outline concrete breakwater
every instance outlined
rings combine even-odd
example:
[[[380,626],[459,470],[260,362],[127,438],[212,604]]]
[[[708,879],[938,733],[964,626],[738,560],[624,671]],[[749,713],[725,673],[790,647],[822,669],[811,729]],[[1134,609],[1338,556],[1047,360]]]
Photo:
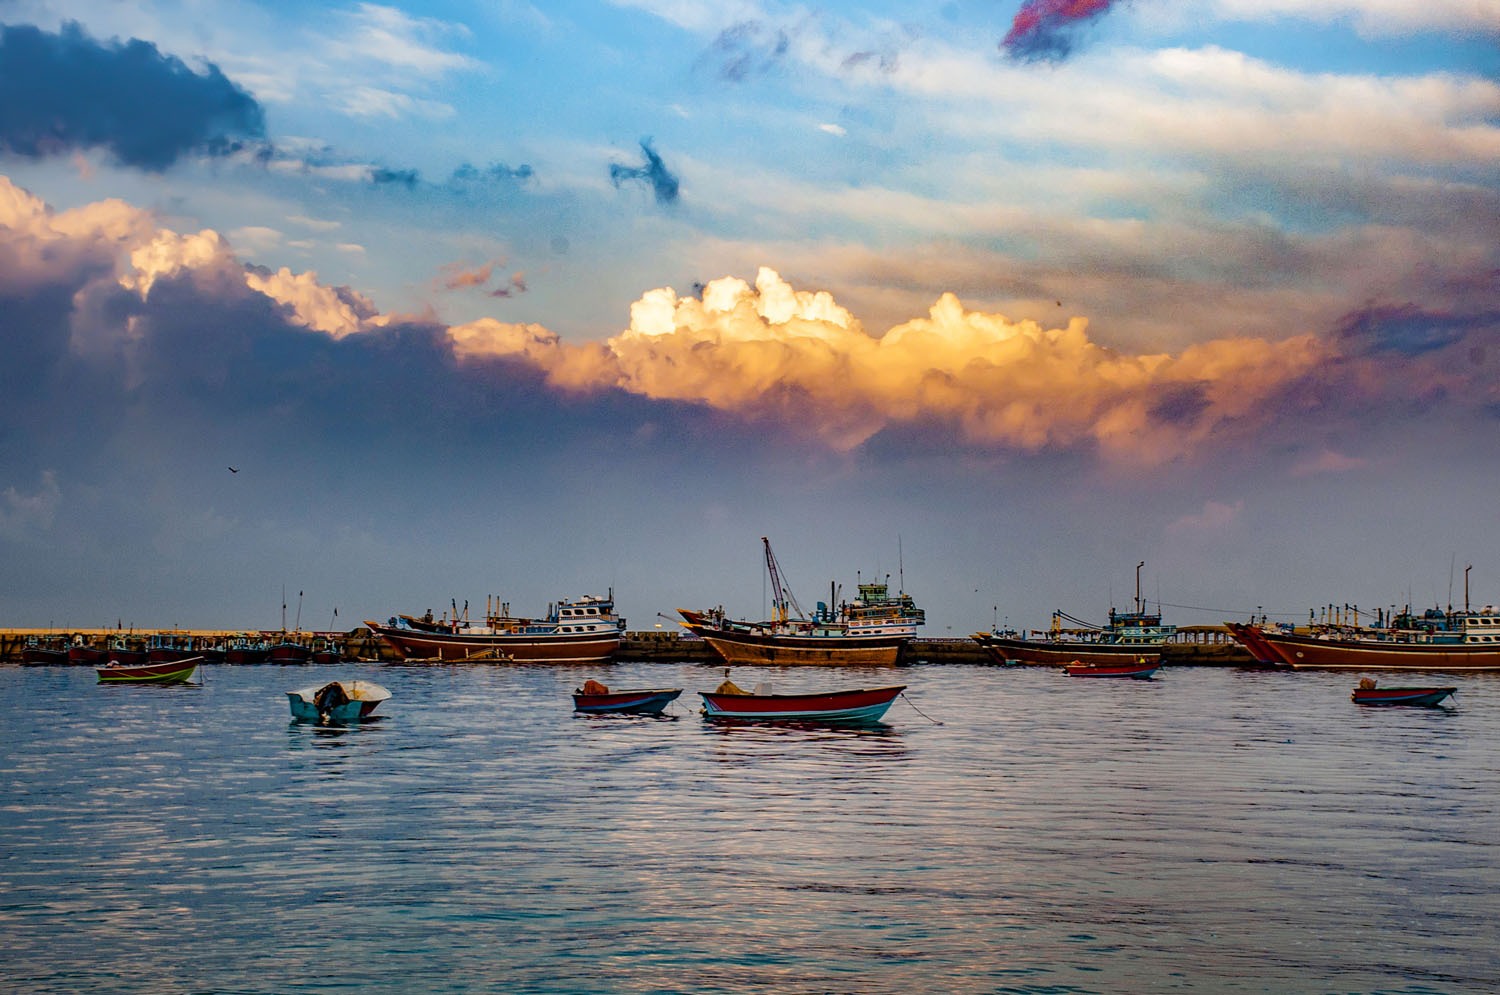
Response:
[[[1162,648],[1164,665],[1241,666],[1254,662],[1246,651],[1232,640],[1221,626],[1185,627]],[[685,662],[711,664],[718,660],[705,641],[670,629],[627,632],[616,655],[617,662]],[[62,650],[79,643],[104,650],[112,640],[122,639],[133,646],[144,646],[152,633],[124,633],[117,630],[69,630],[4,629],[0,631],[0,663],[19,664],[29,643]],[[969,638],[919,638],[909,641],[902,656],[906,664],[984,664],[991,662],[977,642]],[[284,634],[302,643],[321,638],[338,647],[347,660],[391,662],[399,659],[391,647],[362,626],[347,632],[296,632]],[[190,640],[197,647],[221,646],[228,640],[245,635],[245,631],[195,630],[163,630],[163,634]],[[253,632],[249,634],[279,641],[283,633]]]

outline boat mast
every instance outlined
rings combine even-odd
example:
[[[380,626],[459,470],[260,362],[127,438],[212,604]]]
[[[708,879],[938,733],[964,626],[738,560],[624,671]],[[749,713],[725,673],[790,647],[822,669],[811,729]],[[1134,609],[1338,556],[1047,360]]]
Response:
[[[1464,576],[1465,580],[1464,592],[1465,596],[1465,612],[1467,613],[1471,611],[1470,604],[1469,573],[1472,569],[1472,565],[1467,565]]]
[[[1145,561],[1141,561],[1136,568],[1136,574],[1135,597],[1136,612],[1143,615],[1144,611],[1142,600],[1140,581],[1140,573]]]
[[[761,537],[764,547],[767,570],[772,588],[773,622],[784,623],[788,620],[790,608],[796,608],[797,617],[802,617],[802,611],[790,589],[783,582],[780,569],[771,547],[768,537]]]

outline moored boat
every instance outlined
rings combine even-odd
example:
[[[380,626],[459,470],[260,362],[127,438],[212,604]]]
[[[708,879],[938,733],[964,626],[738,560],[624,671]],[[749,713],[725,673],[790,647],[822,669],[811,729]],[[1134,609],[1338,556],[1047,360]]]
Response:
[[[1151,662],[1141,659],[1134,662],[1088,663],[1075,662],[1064,667],[1067,676],[1078,677],[1150,679],[1159,667],[1159,662]]]
[[[893,666],[900,662],[902,650],[925,619],[925,614],[904,591],[892,596],[887,583],[859,583],[859,596],[855,601],[832,607],[838,600],[834,592],[832,603],[819,602],[813,614],[804,613],[785,581],[767,537],[762,537],[766,567],[772,587],[773,618],[757,622],[729,619],[722,607],[704,611],[678,608],[685,628],[704,639],[724,662],[731,665]]]
[[[292,716],[300,720],[348,722],[369,717],[380,704],[391,697],[391,693],[382,686],[370,681],[354,679],[325,683],[287,692]]]
[[[151,634],[148,638],[146,646],[147,661],[151,663],[167,663],[184,660],[200,655],[194,649],[192,636],[186,632],[171,630]]]
[[[483,622],[473,622],[455,608],[453,618],[434,619],[430,611],[421,617],[400,615],[383,624],[367,620],[364,624],[396,650],[404,659],[446,662],[476,661],[599,664],[611,662],[622,640],[626,620],[616,616],[612,589],[607,597],[586,595],[575,600],[561,600],[550,606],[546,617],[538,619],[511,616],[508,602],[497,603],[498,611],[487,606]]]
[[[312,649],[298,638],[298,634],[282,633],[277,641],[269,645],[267,652],[267,662],[274,664],[291,665],[301,665],[311,661]]]
[[[1434,686],[1418,687],[1379,687],[1373,679],[1362,679],[1351,695],[1351,700],[1357,704],[1370,705],[1397,705],[1434,706],[1439,704],[1446,698],[1456,693],[1457,688],[1453,686],[1438,687]]]
[[[43,666],[60,665],[68,663],[68,649],[60,643],[61,637],[40,637],[32,636],[28,637],[22,650],[22,661],[24,665]]]
[[[618,713],[659,715],[668,704],[679,697],[683,689],[612,689],[594,680],[589,680],[572,693],[576,712],[591,714]]]
[[[703,701],[704,718],[749,721],[810,721],[853,724],[879,721],[899,694],[905,690],[905,685],[809,693],[774,693],[763,687],[747,693],[726,678],[713,692],[698,692]]]
[[[225,648],[225,664],[237,665],[266,663],[269,655],[269,647],[263,638],[243,634],[230,639]]]
[[[1491,606],[1482,610],[1443,612],[1434,608],[1419,619],[1407,613],[1396,616],[1389,628],[1374,630],[1321,629],[1307,632],[1289,632],[1231,623],[1228,629],[1255,656],[1272,656],[1282,665],[1300,669],[1329,669],[1473,671],[1500,671],[1500,614]]]
[[[70,665],[99,667],[109,661],[109,652],[108,647],[98,647],[89,642],[81,635],[76,635],[67,649],[67,661]]]
[[[112,662],[102,667],[95,668],[99,683],[142,683],[163,684],[180,683],[189,680],[197,668],[203,661],[203,657],[190,657],[185,659],[143,663],[138,665],[129,666]]]
[[[1177,631],[1175,626],[1163,624],[1160,611],[1149,611],[1139,589],[1142,562],[1137,565],[1134,610],[1125,613],[1110,609],[1108,625],[1090,625],[1059,610],[1054,612],[1050,629],[1021,633],[1008,630],[976,633],[972,636],[997,663],[1066,666],[1074,663],[1098,666],[1132,664],[1140,660],[1160,665],[1163,644]],[[1073,627],[1064,627],[1063,621],[1073,623]]]

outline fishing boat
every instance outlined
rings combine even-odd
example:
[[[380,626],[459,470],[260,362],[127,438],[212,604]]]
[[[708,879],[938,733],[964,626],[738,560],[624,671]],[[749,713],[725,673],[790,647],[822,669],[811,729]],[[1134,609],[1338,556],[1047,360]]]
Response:
[[[1500,671],[1500,613],[1492,604],[1476,610],[1469,605],[1469,568],[1465,572],[1465,605],[1463,610],[1431,608],[1418,615],[1409,609],[1392,614],[1388,624],[1362,628],[1358,623],[1309,626],[1304,632],[1227,622],[1232,635],[1256,657],[1270,656],[1282,665],[1300,669],[1341,669],[1437,671]]]
[[[46,637],[28,636],[22,651],[22,662],[26,665],[41,666],[60,665],[68,663],[68,650],[60,643],[61,637]]]
[[[148,662],[136,665],[124,665],[114,662],[95,668],[99,683],[140,683],[163,684],[181,683],[189,680],[203,660],[202,656],[182,659],[156,662]]]
[[[511,616],[509,602],[488,601],[483,621],[470,621],[466,607],[461,615],[455,602],[453,616],[435,620],[430,610],[421,617],[405,615],[392,617],[384,624],[368,620],[364,623],[407,661],[428,660],[444,662],[489,660],[522,663],[567,663],[598,664],[611,662],[623,638],[625,620],[616,615],[612,588],[606,597],[586,595],[575,600],[561,600],[549,606],[546,617],[538,619]]]
[[[1103,663],[1084,663],[1075,661],[1064,668],[1068,676],[1078,677],[1150,679],[1159,667],[1159,662],[1149,662],[1142,659],[1135,662]]]
[[[1054,612],[1050,629],[1021,632],[1010,630],[973,633],[973,637],[997,663],[1066,666],[1073,664],[1133,664],[1140,660],[1159,665],[1164,642],[1176,632],[1176,626],[1162,624],[1161,611],[1149,611],[1140,591],[1140,571],[1146,565],[1143,561],[1137,565],[1134,610],[1125,613],[1110,608],[1108,625],[1091,625],[1060,610]],[[1064,627],[1064,622],[1071,622],[1073,627]]]
[[[143,641],[138,637],[122,637],[118,636],[111,639],[109,643],[107,663],[112,666],[123,667],[141,666],[149,662],[148,655]]]
[[[900,662],[902,650],[925,619],[925,614],[904,591],[891,596],[888,582],[858,583],[859,596],[852,602],[838,604],[837,587],[830,588],[830,602],[818,602],[814,613],[804,613],[786,581],[767,537],[762,537],[766,567],[772,589],[772,619],[755,622],[729,619],[722,607],[703,611],[678,608],[685,628],[705,640],[724,662],[731,665],[757,665],[891,666]]]
[[[109,652],[108,647],[99,647],[94,645],[81,635],[75,635],[66,652],[68,665],[97,667],[109,662]]]
[[[267,663],[269,655],[269,647],[263,638],[246,634],[241,634],[230,639],[225,648],[225,663],[235,665]]]
[[[271,664],[298,665],[310,663],[312,654],[312,648],[300,641],[296,633],[282,633],[280,639],[268,647],[266,660]]]
[[[341,662],[343,658],[342,650],[336,638],[329,636],[320,635],[314,637],[310,650],[310,661],[315,664],[335,664]]]
[[[573,692],[574,707],[576,712],[592,714],[618,713],[659,715],[668,704],[679,697],[683,689],[625,689],[611,690],[608,686],[591,679]]]
[[[176,662],[199,656],[194,648],[191,634],[178,630],[170,630],[151,634],[148,638],[146,646],[147,661],[154,664]]]
[[[348,722],[369,717],[381,703],[391,697],[391,693],[381,685],[368,681],[356,679],[330,682],[287,692],[292,716],[300,720]]]
[[[708,719],[763,721],[812,721],[832,723],[863,723],[879,721],[899,694],[905,690],[905,685],[811,693],[773,693],[767,685],[758,686],[753,692],[744,691],[729,680],[726,672],[726,679],[712,692],[698,692],[703,700],[702,714]]]
[[[1374,679],[1364,678],[1351,694],[1351,700],[1357,704],[1370,705],[1393,705],[1436,706],[1446,698],[1456,693],[1457,688],[1453,686],[1441,687],[1378,687]]]

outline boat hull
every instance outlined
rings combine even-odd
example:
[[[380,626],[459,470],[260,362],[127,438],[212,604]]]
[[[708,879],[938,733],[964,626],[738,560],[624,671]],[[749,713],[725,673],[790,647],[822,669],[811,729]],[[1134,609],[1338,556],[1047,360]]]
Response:
[[[158,662],[131,666],[114,664],[96,668],[99,683],[142,683],[163,684],[180,683],[188,681],[202,661],[201,656],[190,659]]]
[[[67,651],[67,661],[70,665],[98,667],[107,663],[109,659],[109,651],[85,644],[78,644],[70,647]]]
[[[1351,700],[1360,705],[1393,705],[1434,706],[1439,704],[1446,698],[1456,692],[1457,687],[1388,687],[1386,688],[1356,688],[1351,695]]]
[[[1315,637],[1262,632],[1262,638],[1286,665],[1299,669],[1365,669],[1443,671],[1500,671],[1500,644],[1427,643],[1383,642],[1372,640],[1319,639]]]
[[[1284,667],[1289,665],[1266,640],[1264,631],[1256,625],[1228,621],[1225,625],[1231,634],[1251,656],[1255,663],[1262,665]]]
[[[688,622],[684,626],[706,641],[718,656],[728,665],[896,666],[900,661],[902,650],[909,637],[905,635],[853,635],[805,636],[786,634],[767,634],[731,631],[710,625]]]
[[[668,704],[680,696],[682,689],[645,689],[612,691],[605,693],[575,693],[573,697],[576,712],[591,714],[622,713],[627,714],[660,714]]]
[[[22,651],[22,664],[30,666],[52,666],[65,665],[69,662],[67,650],[33,647],[28,647]]]
[[[622,640],[617,628],[606,633],[510,634],[503,633],[482,635],[459,633],[428,632],[386,626],[366,620],[366,625],[406,659],[429,659],[447,662],[482,661],[528,663],[583,663],[594,664],[611,662]]]
[[[1154,667],[1160,665],[1162,649],[1155,645],[1143,645],[1031,640],[986,634],[977,634],[974,638],[997,663],[1007,664],[1013,661],[1031,665],[1068,666],[1074,664],[1105,666],[1137,663],[1141,661]]]
[[[847,723],[872,722],[880,720],[898,695],[905,690],[905,686],[884,687],[809,694],[724,694],[716,692],[701,692],[704,718],[746,721],[809,721]]]
[[[1151,679],[1159,666],[1152,664],[1085,664],[1074,666],[1070,665],[1065,668],[1067,675],[1073,677],[1098,678]]]
[[[295,643],[282,643],[270,647],[267,654],[267,662],[272,664],[291,665],[300,665],[310,663],[312,652],[310,648],[304,645]]]

